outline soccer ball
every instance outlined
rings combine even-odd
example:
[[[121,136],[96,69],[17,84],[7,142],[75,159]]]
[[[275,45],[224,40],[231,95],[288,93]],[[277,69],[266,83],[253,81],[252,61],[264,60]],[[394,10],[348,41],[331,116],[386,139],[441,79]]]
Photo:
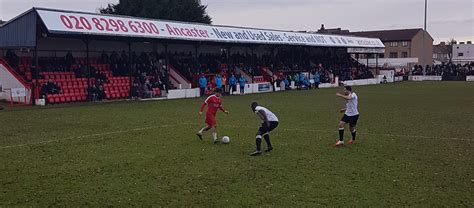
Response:
[[[227,144],[228,143],[230,142],[230,137],[226,136],[225,135],[222,139],[223,143]]]

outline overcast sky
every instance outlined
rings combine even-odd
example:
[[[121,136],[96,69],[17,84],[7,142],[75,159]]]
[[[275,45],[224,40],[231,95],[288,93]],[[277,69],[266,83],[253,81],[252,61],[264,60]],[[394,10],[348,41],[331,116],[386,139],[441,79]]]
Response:
[[[339,27],[353,31],[410,28],[423,28],[424,0],[298,0],[202,0],[203,4],[208,5],[208,12],[213,19],[213,24],[288,30],[318,30],[322,23],[327,28]],[[428,0],[428,31],[437,41],[445,41],[453,37],[460,41],[470,40],[474,41],[474,0]],[[118,2],[118,0],[0,0],[0,19],[8,20],[33,7],[43,7],[92,12],[96,12],[98,8],[110,2]]]

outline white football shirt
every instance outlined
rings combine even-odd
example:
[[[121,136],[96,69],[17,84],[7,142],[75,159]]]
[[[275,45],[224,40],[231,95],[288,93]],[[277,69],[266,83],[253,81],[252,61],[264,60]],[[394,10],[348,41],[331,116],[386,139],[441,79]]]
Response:
[[[255,109],[255,113],[258,114],[258,111],[263,110],[265,113],[268,120],[269,121],[274,121],[278,122],[279,121],[276,115],[266,108],[261,106],[257,106]]]
[[[354,92],[352,92],[349,96],[353,97],[352,98],[351,100],[346,100],[346,110],[345,114],[348,116],[354,116],[359,114],[358,109],[358,97],[356,93]]]

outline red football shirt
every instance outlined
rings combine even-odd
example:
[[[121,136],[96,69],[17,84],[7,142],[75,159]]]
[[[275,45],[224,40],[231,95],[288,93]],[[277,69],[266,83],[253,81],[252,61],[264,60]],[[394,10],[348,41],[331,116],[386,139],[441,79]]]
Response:
[[[219,109],[224,112],[225,110],[222,106],[222,100],[218,97],[215,95],[211,95],[206,99],[202,105],[200,110],[202,111],[206,105],[208,106],[207,113],[206,111],[207,116],[216,116],[217,110],[219,110]]]

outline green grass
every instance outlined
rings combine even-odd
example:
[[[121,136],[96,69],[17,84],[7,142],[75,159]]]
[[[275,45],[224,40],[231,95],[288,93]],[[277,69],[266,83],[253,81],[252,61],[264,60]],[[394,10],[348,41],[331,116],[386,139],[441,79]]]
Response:
[[[358,128],[358,144],[338,148],[333,147],[337,137],[337,123],[341,116],[338,112],[345,102],[335,97],[336,89],[274,93],[224,98],[224,105],[230,111],[229,115],[219,114],[219,134],[231,136],[231,144],[213,145],[209,134],[202,143],[193,135],[203,124],[203,118],[199,118],[197,112],[202,99],[190,99],[150,102],[125,102],[57,108],[23,108],[0,111],[0,206],[135,206],[193,206],[204,207],[253,206],[289,207],[342,206],[384,207],[388,206],[457,207],[474,207],[474,148],[473,141],[474,127],[474,83],[460,82],[406,82],[397,84],[356,87],[361,115]],[[281,120],[280,126],[271,134],[275,151],[259,157],[248,156],[254,149],[254,136],[259,124],[257,117],[250,111],[249,103],[255,100],[274,111]]]

